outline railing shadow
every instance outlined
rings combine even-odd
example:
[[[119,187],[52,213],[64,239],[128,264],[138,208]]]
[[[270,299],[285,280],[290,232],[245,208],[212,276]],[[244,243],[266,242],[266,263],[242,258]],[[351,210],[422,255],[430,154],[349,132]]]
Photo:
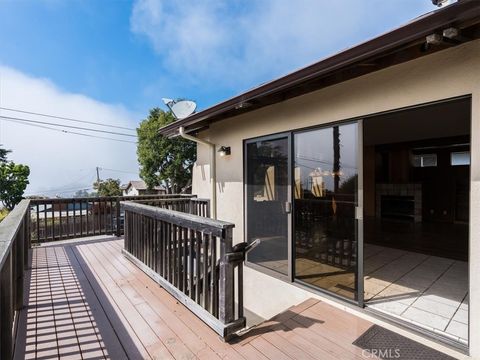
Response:
[[[97,303],[101,308],[99,311],[99,317],[102,317],[108,321],[108,323],[99,319],[96,322],[100,334],[114,332],[116,339],[109,336],[102,337],[107,352],[110,358],[115,359],[119,358],[115,354],[117,353],[119,344],[123,348],[123,352],[130,358],[135,359],[140,359],[144,356],[138,351],[137,346],[131,338],[126,328],[124,327],[122,322],[110,300],[96,279],[88,264],[86,262],[80,252],[76,247],[81,244],[75,244],[67,254],[71,261],[77,261],[81,267],[75,267],[79,277],[83,275],[78,272],[82,272],[88,282],[81,286],[89,286],[92,291],[85,291],[86,302],[89,304]],[[97,242],[112,241],[111,237],[110,239],[90,242],[90,244]]]
[[[323,324],[325,321],[309,317],[290,310],[286,310],[273,318],[257,325],[248,330],[247,332],[240,336],[232,338],[229,342],[231,344],[243,343],[265,334],[276,331],[280,331],[289,332],[299,328],[307,329],[317,324]],[[288,321],[288,327],[286,324]]]
[[[57,244],[35,249],[31,269],[27,275],[30,281],[26,282],[25,302],[26,306],[20,315],[15,352],[15,359],[38,359],[70,357],[77,358],[91,357],[98,358],[126,359],[128,358],[139,359],[143,357],[124,325],[115,308],[76,247],[85,242],[69,244]],[[105,241],[90,240],[89,244]]]

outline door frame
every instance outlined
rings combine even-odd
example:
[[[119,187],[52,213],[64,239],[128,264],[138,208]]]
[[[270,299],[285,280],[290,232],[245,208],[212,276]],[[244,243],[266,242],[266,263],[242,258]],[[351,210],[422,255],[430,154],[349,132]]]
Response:
[[[247,240],[248,228],[248,206],[247,175],[248,169],[247,146],[249,144],[261,141],[269,141],[286,138],[288,143],[287,148],[287,182],[287,202],[292,203],[292,184],[290,175],[292,172],[292,131],[287,131],[268,135],[251,138],[243,140],[243,195],[244,219],[243,223],[244,241]],[[293,251],[292,240],[293,236],[292,227],[293,206],[290,205],[291,209],[290,213],[287,213],[287,227],[288,271],[286,275],[271,269],[248,261],[248,253],[244,262],[247,266],[273,277],[281,279],[289,282],[293,282]]]

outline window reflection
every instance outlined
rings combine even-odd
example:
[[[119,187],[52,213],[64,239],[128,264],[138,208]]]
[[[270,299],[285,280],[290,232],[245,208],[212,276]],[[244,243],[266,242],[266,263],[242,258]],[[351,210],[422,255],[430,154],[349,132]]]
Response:
[[[295,149],[294,187],[295,217],[295,274],[297,279],[315,286],[334,292],[339,295],[352,299],[356,298],[356,256],[357,252],[355,212],[357,187],[357,124],[349,124],[295,134]]]

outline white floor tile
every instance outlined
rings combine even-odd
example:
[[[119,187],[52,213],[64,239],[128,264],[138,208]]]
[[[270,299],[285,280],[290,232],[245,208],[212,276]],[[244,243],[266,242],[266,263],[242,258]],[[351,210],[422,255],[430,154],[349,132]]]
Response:
[[[468,310],[466,310],[461,308],[459,309],[458,309],[453,318],[453,320],[464,324],[468,324]]]
[[[414,302],[413,302],[412,306],[418,309],[426,311],[430,313],[442,316],[449,319],[453,317],[458,308],[459,302],[457,306],[452,306],[441,302],[433,301],[427,297],[421,296]]]
[[[464,339],[468,339],[468,326],[465,324],[456,321],[452,321],[449,325],[446,330],[447,333],[457,336],[460,338]]]
[[[443,331],[449,323],[449,319],[444,317],[427,312],[416,308],[410,307],[401,315],[404,317],[422,325],[434,329],[438,329]]]

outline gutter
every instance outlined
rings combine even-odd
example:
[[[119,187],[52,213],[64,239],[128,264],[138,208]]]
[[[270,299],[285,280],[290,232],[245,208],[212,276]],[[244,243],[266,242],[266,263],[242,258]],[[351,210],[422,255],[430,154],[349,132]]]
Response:
[[[211,218],[216,220],[217,216],[217,209],[216,178],[216,148],[215,144],[198,138],[190,135],[186,134],[183,126],[179,126],[178,130],[181,137],[194,142],[198,144],[201,144],[209,147],[211,151],[210,171],[211,185]]]

